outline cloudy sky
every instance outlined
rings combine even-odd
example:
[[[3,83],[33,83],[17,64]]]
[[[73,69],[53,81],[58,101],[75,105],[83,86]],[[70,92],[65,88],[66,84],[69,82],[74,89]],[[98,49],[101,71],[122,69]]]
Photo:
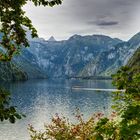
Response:
[[[103,34],[111,36],[120,38],[124,40],[127,40],[136,33],[140,31],[140,0],[63,0],[63,1],[62,5],[53,7],[54,8],[46,7],[37,7],[33,6],[33,4],[29,2],[24,8],[25,11],[27,16],[30,17],[34,25],[38,31],[39,36],[44,38],[47,39],[51,36],[53,36],[58,40],[68,39],[71,36],[75,34],[86,35],[99,34]]]

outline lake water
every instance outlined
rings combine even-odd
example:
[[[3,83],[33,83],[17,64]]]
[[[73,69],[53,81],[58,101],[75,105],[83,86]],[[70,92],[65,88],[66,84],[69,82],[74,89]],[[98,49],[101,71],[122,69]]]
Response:
[[[32,124],[35,128],[39,129],[43,128],[44,123],[46,123],[50,122],[51,117],[57,113],[64,116],[68,117],[71,121],[75,121],[73,114],[78,106],[82,114],[83,112],[84,115],[84,119],[90,117],[93,113],[98,112],[102,112],[106,115],[110,114],[111,108],[111,93],[107,92],[88,91],[74,90],[70,89],[74,86],[77,86],[89,88],[113,88],[113,87],[110,80],[62,80],[59,79],[55,80],[30,80],[32,81],[14,83],[4,85],[11,91],[12,97],[12,105],[13,105],[17,106],[18,110],[27,116],[23,119],[18,121],[14,124],[10,124],[9,122],[0,122],[0,140],[29,140],[29,136],[27,128],[28,124]]]

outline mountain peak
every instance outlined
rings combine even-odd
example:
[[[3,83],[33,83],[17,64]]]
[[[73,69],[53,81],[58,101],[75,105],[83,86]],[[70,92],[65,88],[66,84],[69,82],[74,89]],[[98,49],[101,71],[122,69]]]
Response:
[[[52,36],[47,40],[50,42],[56,41],[56,39]]]

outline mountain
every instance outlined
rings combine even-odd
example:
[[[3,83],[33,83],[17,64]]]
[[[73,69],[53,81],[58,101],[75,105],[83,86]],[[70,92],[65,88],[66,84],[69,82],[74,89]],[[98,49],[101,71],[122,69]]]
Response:
[[[134,53],[140,45],[140,33],[138,33],[129,40],[125,42],[117,38],[112,38],[108,36],[102,35],[86,35],[88,36],[75,35],[71,36],[68,40],[60,41],[56,41],[52,38],[50,41],[39,38],[31,39],[28,33],[30,43],[30,47],[22,50],[21,55],[14,57],[12,63],[27,74],[29,78],[62,78],[77,77],[81,77],[106,76],[110,76],[117,71],[119,67],[127,64],[128,60],[132,57]]]
[[[21,53],[21,54],[25,54],[23,55],[22,55],[14,57],[14,59],[12,61],[13,63],[25,72],[27,73],[29,79],[32,79],[37,78],[35,79],[43,78],[47,78],[47,75],[46,74],[42,72],[42,70],[39,66],[37,62],[37,59],[36,54],[35,56],[32,52],[28,50],[30,48],[26,48],[22,50]]]
[[[10,62],[0,62],[0,81],[17,81],[21,80],[19,81],[23,80],[27,80],[28,78],[27,74],[24,72],[19,68],[17,66]]]
[[[86,76],[84,77],[97,76],[111,76],[111,74],[115,73],[118,69],[120,67],[127,64],[128,60],[132,57],[134,53],[140,46],[140,33],[138,33],[129,40],[126,42],[122,42],[116,45],[114,45],[114,47],[109,50],[103,52],[99,54],[97,58],[89,63],[89,64],[85,66],[81,72],[79,74],[80,77]]]
[[[25,72],[20,68],[12,62],[0,62],[0,81],[16,81],[27,80],[28,78],[28,76],[26,72]],[[0,50],[1,52],[5,51],[0,45]],[[2,35],[0,32],[0,40],[2,39]]]
[[[56,41],[54,37],[52,36],[47,40],[51,42]]]
[[[114,44],[115,45],[121,42],[120,40],[114,39],[110,37],[102,35],[97,35],[85,36],[75,35],[64,41],[45,41],[41,39],[42,40],[31,40],[30,43],[30,47],[22,51],[22,55],[15,58],[14,60],[17,65],[20,65],[21,69],[28,73],[28,74],[31,78],[35,77],[36,78],[40,74],[39,78],[43,76],[42,75],[45,77],[52,77],[50,78],[57,77],[74,77],[78,75],[80,71],[82,71],[84,67],[94,60],[99,56],[99,54],[105,51],[108,51],[114,48]]]
[[[132,71],[136,73],[140,73],[140,48],[138,48],[134,54],[129,60],[127,64],[127,66],[131,68],[131,72]]]
[[[118,43],[120,43],[124,41],[118,38],[114,38],[114,40],[118,41]]]

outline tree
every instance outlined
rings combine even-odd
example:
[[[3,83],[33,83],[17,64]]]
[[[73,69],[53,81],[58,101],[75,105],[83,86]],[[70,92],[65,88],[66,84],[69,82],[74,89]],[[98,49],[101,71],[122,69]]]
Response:
[[[33,25],[32,24],[31,20],[25,15],[25,11],[23,11],[22,7],[29,1],[33,2],[35,6],[40,6],[40,5],[53,7],[54,5],[58,5],[62,3],[62,0],[51,0],[53,1],[45,0],[0,0],[0,31],[2,34],[2,39],[0,42],[0,47],[3,47],[4,49],[4,50],[0,52],[0,60],[3,61],[9,61],[12,59],[13,55],[18,53],[22,47],[28,47],[29,45],[28,41],[26,37],[26,32],[25,28],[29,29],[31,32],[32,37],[37,37],[37,32]]]
[[[10,61],[14,55],[18,53],[22,47],[28,47],[29,45],[28,41],[26,37],[26,32],[25,28],[29,29],[31,32],[32,37],[37,37],[37,32],[35,28],[34,28],[30,19],[25,15],[25,11],[23,11],[22,7],[29,1],[33,2],[35,6],[41,6],[39,5],[54,7],[52,6],[61,4],[62,0],[54,0],[50,1],[46,0],[0,0],[0,51],[0,61]],[[10,99],[9,95],[10,95],[8,91],[3,88],[0,87],[0,121],[8,120],[12,123],[14,123],[16,119],[21,119],[21,118],[23,115],[18,114],[14,106],[10,106],[9,103]]]
[[[130,67],[132,68],[126,66],[121,68],[113,77],[114,79],[114,85],[119,89],[125,89],[125,92],[123,93],[115,93],[115,99],[114,101],[116,102],[115,109],[117,109],[121,118],[121,120],[119,126],[120,135],[120,139],[127,140],[128,139],[136,140],[140,139],[140,99],[140,65],[136,65],[138,63],[136,61],[133,67]],[[134,69],[135,67],[136,66],[137,66],[138,69]],[[140,57],[139,55],[137,58]],[[135,55],[134,56],[135,58]]]

